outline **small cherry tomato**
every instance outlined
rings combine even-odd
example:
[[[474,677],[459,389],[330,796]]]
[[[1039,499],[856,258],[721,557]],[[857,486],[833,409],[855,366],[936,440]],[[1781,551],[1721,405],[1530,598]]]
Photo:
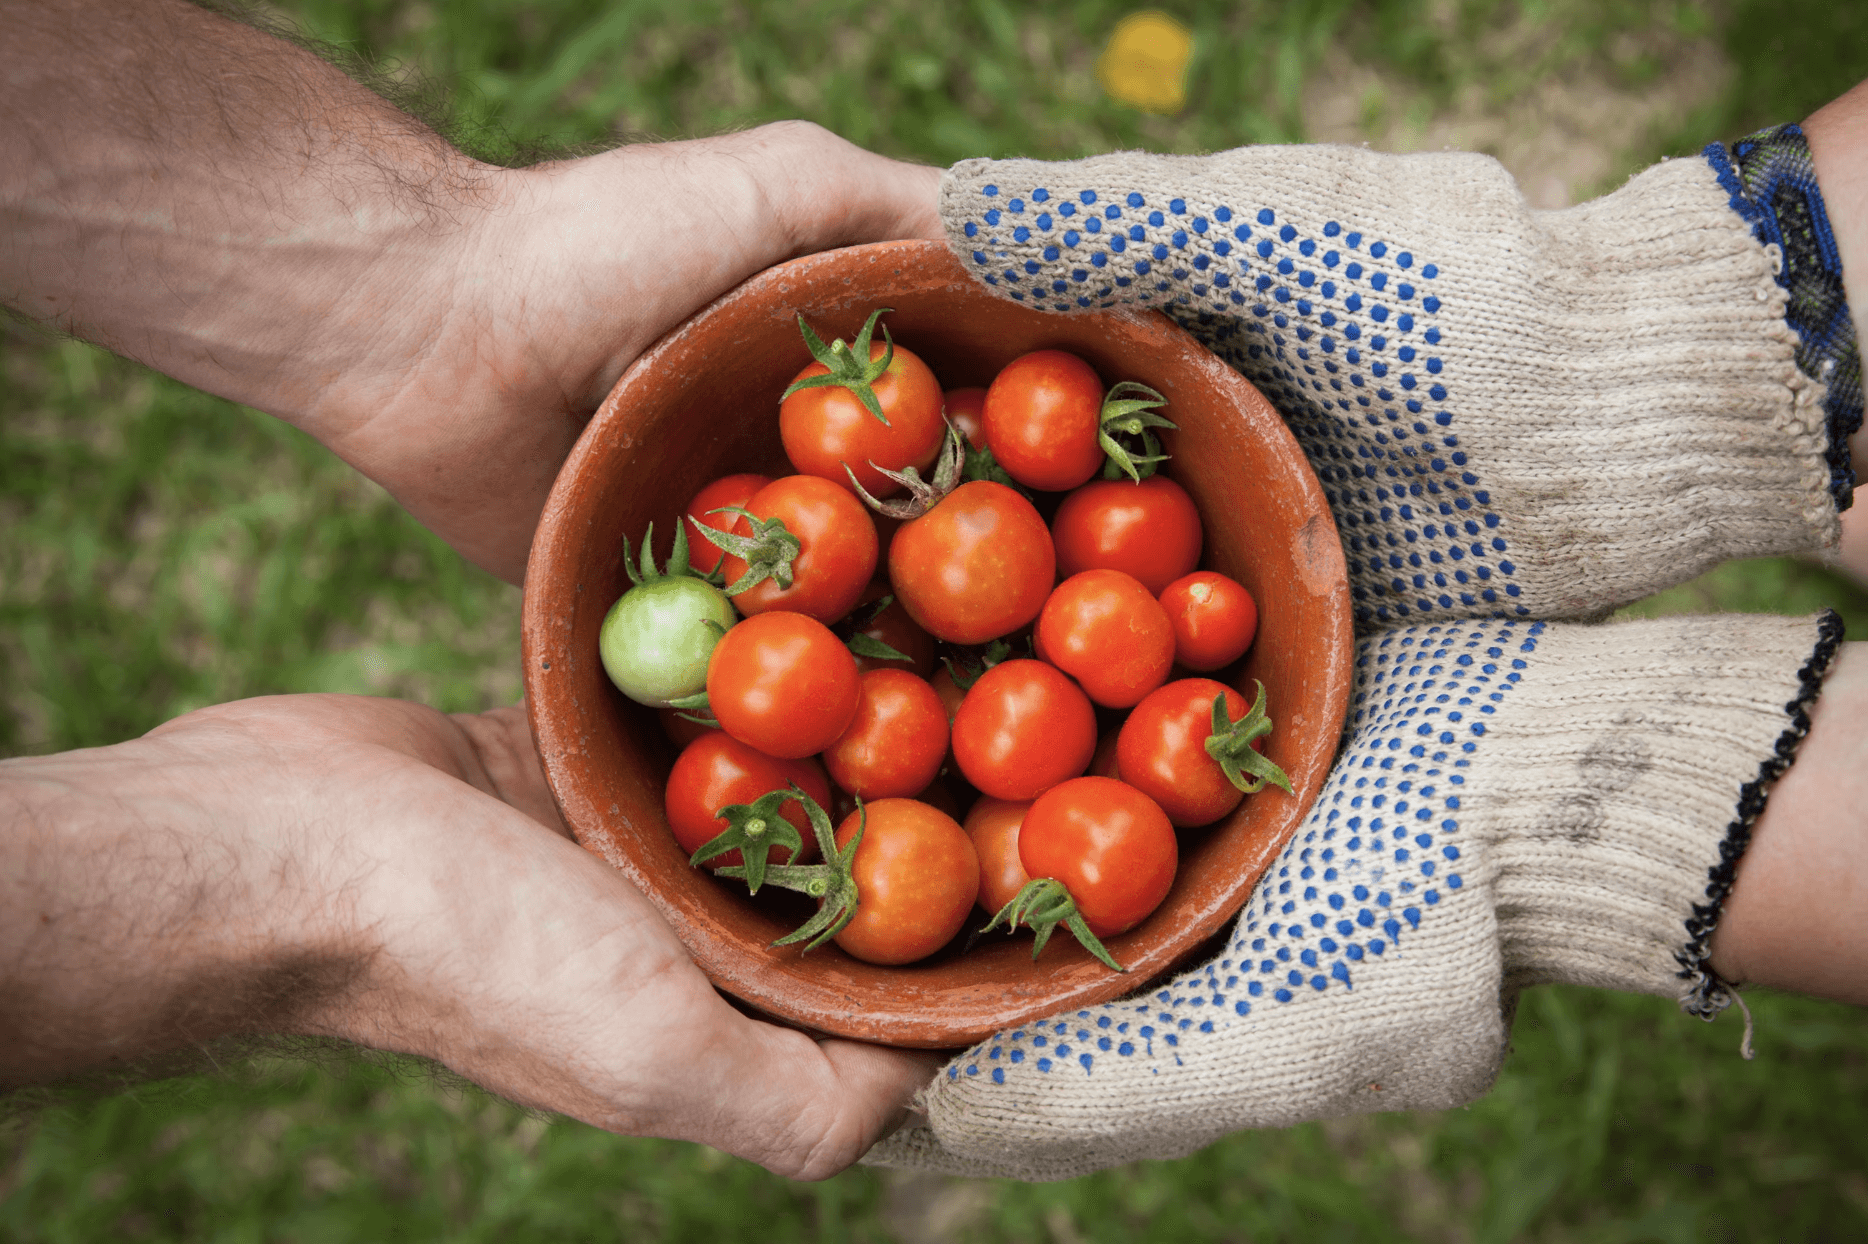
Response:
[[[692,695],[704,684],[707,669],[722,628],[734,628],[738,618],[732,603],[720,589],[702,579],[686,575],[659,575],[631,587],[610,607],[599,629],[599,657],[613,685],[634,701],[657,708]]]
[[[986,390],[978,387],[968,387],[945,391],[943,398],[946,417],[961,433],[970,447],[976,449],[985,447],[987,443],[984,430],[983,415]]]
[[[835,832],[838,847],[846,846],[861,824],[864,836],[855,853],[852,868],[859,898],[854,919],[834,937],[840,948],[859,960],[880,965],[906,964],[927,957],[952,940],[973,908],[979,885],[979,861],[970,839],[953,818],[930,806],[910,799],[881,799],[845,819]]]
[[[847,490],[851,487],[845,463],[870,494],[880,497],[896,492],[899,486],[876,471],[876,466],[897,471],[911,465],[925,471],[938,454],[945,433],[940,385],[920,357],[897,344],[888,368],[873,383],[874,393],[889,424],[877,419],[850,390],[836,385],[800,389],[784,399],[780,406],[780,434],[788,459],[799,472],[824,478]],[[799,372],[794,380],[827,374],[830,369],[815,361]],[[869,359],[879,359],[887,348],[883,342],[871,341]]]
[[[965,819],[964,827],[974,845],[980,864],[979,905],[990,913],[996,913],[1015,897],[1029,880],[1018,852],[1018,830],[1025,814],[1031,805],[1029,801],[1007,801],[985,796],[978,800]]]
[[[728,829],[727,822],[714,814],[729,805],[750,804],[767,793],[795,784],[822,806],[828,806],[832,791],[823,769],[815,759],[781,760],[767,755],[717,730],[709,730],[685,749],[672,767],[666,788],[665,807],[670,827],[683,850],[689,854]],[[814,832],[802,805],[794,801],[784,804],[782,815],[801,835],[800,863],[816,855]],[[709,869],[743,864],[741,852],[736,849],[702,862]],[[788,847],[772,851],[768,862],[775,864],[792,862]]]
[[[1093,568],[1116,569],[1132,575],[1158,596],[1170,583],[1193,570],[1200,558],[1204,530],[1192,498],[1174,481],[1157,473],[1137,483],[1126,479],[1093,481],[1075,490],[1061,502],[1052,524],[1060,575],[1066,577]]]
[[[886,596],[893,596],[893,590],[885,579],[875,579],[863,592],[844,625],[835,628],[840,635],[866,635],[906,655],[907,662],[857,654],[856,659],[859,671],[866,672],[875,669],[908,669],[925,679],[931,678],[936,668],[936,642],[909,614],[899,600],[894,600],[879,612],[874,608],[875,602]]]
[[[817,754],[844,732],[857,710],[861,687],[853,656],[828,628],[813,619],[787,611],[771,611],[747,619],[730,629],[714,648],[705,680],[710,707],[725,732],[767,754],[787,760]]]
[[[1083,773],[1095,749],[1097,737],[1094,709],[1084,691],[1057,669],[1039,660],[1021,659],[1004,662],[984,672],[967,693],[953,722],[953,752],[965,778],[985,794],[1008,800],[1031,799],[1060,782]]]
[[[962,484],[925,514],[901,526],[891,546],[888,578],[913,619],[936,638],[959,644],[982,643],[1014,631],[1036,617],[1054,583],[1055,557],[1048,529],[1032,504],[1012,489],[988,480]]]
[[[948,749],[949,729],[945,708],[930,683],[907,670],[881,669],[862,674],[858,709],[848,728],[823,751],[823,762],[839,788],[867,800],[913,796],[935,780]]]
[[[879,538],[867,508],[848,490],[811,474],[780,477],[754,495],[743,508],[761,520],[777,518],[800,545],[791,563],[792,585],[781,588],[776,577],[769,577],[731,597],[740,614],[749,616],[775,609],[801,613],[829,625],[849,613],[876,571]],[[729,591],[749,569],[747,561],[729,553],[724,559],[724,577]],[[742,516],[733,527],[734,535],[753,536],[753,526]]]
[[[1244,797],[1205,749],[1211,730],[1214,697],[1225,694],[1227,719],[1237,721],[1246,715],[1250,704],[1237,691],[1209,678],[1179,679],[1160,688],[1138,704],[1124,721],[1118,741],[1117,760],[1123,780],[1154,799],[1176,827],[1209,825],[1230,813]]]
[[[1166,680],[1174,658],[1174,632],[1165,612],[1146,587],[1130,575],[1116,570],[1087,570],[1064,580],[1047,599],[1037,625],[1038,645],[1045,659],[1076,679],[1093,701],[1106,707],[1131,707]]]
[[[1187,669],[1204,672],[1220,669],[1247,652],[1255,636],[1258,622],[1257,606],[1249,592],[1235,581],[1214,571],[1198,571],[1173,581],[1159,596],[1175,631],[1176,661]]]
[[[1063,881],[1090,929],[1099,938],[1108,938],[1134,927],[1155,910],[1171,888],[1178,862],[1178,845],[1169,819],[1148,795],[1124,783],[1101,777],[1081,777],[1062,783],[1039,796],[1026,813],[1019,831],[1019,854],[1028,876]]]
[[[983,420],[987,441],[999,465],[1020,484],[1039,491],[1066,491],[1084,483],[1100,470],[1106,457],[1098,441],[1105,388],[1093,369],[1079,357],[1060,350],[1041,350],[1016,358],[996,375],[985,398]]]
[[[722,551],[698,533],[697,528],[703,525],[722,532],[731,531],[739,518],[734,513],[712,513],[723,507],[744,507],[757,492],[772,481],[771,477],[753,473],[727,475],[703,487],[686,507],[691,567],[704,574],[711,572],[723,556]]]

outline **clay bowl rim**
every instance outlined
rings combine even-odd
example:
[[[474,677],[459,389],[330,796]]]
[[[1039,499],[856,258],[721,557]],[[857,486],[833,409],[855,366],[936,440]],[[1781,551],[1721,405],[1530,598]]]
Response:
[[[1347,709],[1352,669],[1351,604],[1341,544],[1320,484],[1279,415],[1251,385],[1158,311],[1049,314],[990,295],[938,242],[894,242],[816,254],[767,270],[700,311],[649,349],[623,374],[568,456],[541,516],[527,571],[522,642],[528,713],[552,794],[578,841],[624,873],[658,908],[714,985],[765,1016],[816,1032],[914,1048],[960,1047],[1008,1027],[1121,997],[1177,968],[1225,927],[1299,826],[1327,776]],[[659,782],[650,783],[646,769],[673,759],[651,712],[629,703],[606,682],[596,657],[595,627],[616,593],[625,520],[606,521],[602,497],[623,487],[615,476],[598,476],[618,454],[638,462],[655,431],[676,427],[706,386],[690,369],[717,354],[719,334],[745,345],[781,327],[797,342],[794,311],[846,335],[875,304],[899,308],[888,319],[899,343],[915,349],[913,324],[939,304],[946,324],[998,316],[1033,340],[1094,337],[1090,349],[1148,359],[1145,374],[1112,376],[1106,359],[1091,358],[1107,379],[1144,379],[1169,395],[1202,393],[1227,410],[1202,435],[1245,442],[1287,491],[1262,493],[1288,512],[1290,565],[1260,571],[1263,581],[1281,579],[1268,596],[1260,589],[1261,639],[1232,680],[1250,696],[1254,674],[1306,689],[1298,710],[1273,700],[1271,754],[1294,776],[1295,797],[1269,788],[1200,838],[1193,851],[1208,851],[1197,891],[1184,874],[1158,913],[1109,944],[1131,973],[1112,974],[1066,938],[1056,938],[1033,964],[1027,939],[985,941],[965,959],[945,953],[926,966],[882,969],[859,963],[828,944],[801,962],[796,947],[776,952],[749,928],[784,931],[728,887],[689,868],[662,819]],[[637,491],[615,499],[614,508],[652,511],[664,533],[693,489],[665,504]],[[594,751],[613,746],[617,730],[634,739],[637,750],[614,753],[621,777],[600,778]],[[1268,631],[1295,630],[1300,619],[1309,632],[1276,636],[1289,648],[1261,662]],[[1292,675],[1276,663],[1297,664],[1295,643],[1312,642],[1311,664]],[[759,467],[713,459],[705,477]],[[772,395],[807,358],[799,341]],[[1216,491],[1176,470],[1191,493]],[[936,366],[949,388],[985,379],[951,378]]]

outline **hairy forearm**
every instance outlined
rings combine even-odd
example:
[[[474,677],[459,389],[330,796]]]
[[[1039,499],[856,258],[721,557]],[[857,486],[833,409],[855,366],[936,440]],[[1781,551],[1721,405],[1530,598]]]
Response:
[[[179,0],[0,0],[0,20],[7,32],[0,70],[0,299],[32,317],[106,346],[206,390],[263,408],[325,434],[320,418],[342,418],[345,377],[373,357],[417,357],[447,308],[423,305],[420,289],[462,258],[468,222],[483,199],[490,170],[456,153],[439,137],[307,51]]]
[[[228,824],[229,773],[262,771],[267,761],[231,737],[186,749],[156,737],[105,748],[0,763],[0,1008],[0,1087],[10,1088],[136,1065],[235,1033],[303,1030],[321,1004],[351,987],[368,958],[342,935],[349,882],[308,832],[259,841]],[[262,781],[249,783],[238,799],[246,814],[264,814],[252,798]]]

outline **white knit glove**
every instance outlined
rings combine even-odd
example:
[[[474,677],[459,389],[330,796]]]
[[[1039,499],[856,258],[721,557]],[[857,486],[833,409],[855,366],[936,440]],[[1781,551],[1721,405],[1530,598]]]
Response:
[[[973,273],[1008,297],[1057,311],[1142,304],[1166,311],[1254,382],[1285,416],[1323,482],[1344,539],[1360,625],[1450,616],[1587,617],[1690,577],[1721,560],[1820,548],[1839,535],[1821,383],[1799,371],[1777,246],[1760,243],[1707,157],[1656,165],[1607,197],[1564,211],[1532,211],[1497,161],[1474,154],[1387,155],[1344,146],[1252,147],[1204,158],[1118,154],[1071,162],[963,161],[947,173],[940,198],[951,245]]]
[[[1061,1179],[1130,1160],[1184,1155],[1231,1131],[1371,1110],[1445,1108],[1481,1095],[1496,1076],[1518,990],[1545,981],[1669,995],[1708,1018],[1732,997],[1705,965],[1707,944],[1768,787],[1789,763],[1842,632],[1835,618],[1722,617],[1580,627],[1531,618],[1594,616],[1725,560],[1830,544],[1853,481],[1843,443],[1861,404],[1853,334],[1838,295],[1790,324],[1781,248],[1792,236],[1745,194],[1790,185],[1820,206],[1799,134],[1771,131],[1764,161],[1736,172],[1721,151],[1652,168],[1606,199],[1562,212],[1531,212],[1496,162],[1470,155],[1387,156],[1349,148],[1255,148],[1204,158],[1112,156],[1066,164],[963,162],[941,192],[950,241],[979,277],[1012,298],[1057,311],[1131,303],[1160,306],[1253,380],[1284,413],[1321,477],[1343,533],[1363,632],[1348,743],[1315,808],[1254,896],[1218,958],[1140,997],[1055,1017],[985,1041],[954,1060],[924,1094],[929,1126],[897,1134],[865,1160],[959,1173]]]
[[[1234,1131],[1368,1111],[1449,1108],[1484,1094],[1497,1074],[1519,988],[1556,981],[1671,996],[1709,1016],[1724,990],[1703,968],[1707,940],[1764,797],[1808,727],[1807,710],[1842,636],[1829,613],[1810,620],[1740,615],[1589,625],[1488,620],[1383,631],[1360,642],[1350,744],[1294,840],[1265,877],[1219,957],[1142,996],[1050,1018],[978,1044],[951,1062],[923,1095],[930,1126],[896,1134],[865,1160],[963,1174],[1058,1180],[1141,1158],[1177,1158]]]

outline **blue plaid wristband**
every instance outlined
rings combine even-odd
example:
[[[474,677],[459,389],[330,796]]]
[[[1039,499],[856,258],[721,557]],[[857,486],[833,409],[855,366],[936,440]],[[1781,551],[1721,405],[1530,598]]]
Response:
[[[1863,423],[1863,400],[1860,349],[1844,290],[1840,256],[1824,206],[1805,137],[1797,124],[1786,124],[1759,131],[1726,148],[1714,142],[1703,150],[1736,210],[1762,244],[1778,246],[1783,258],[1776,279],[1790,296],[1785,316],[1800,338],[1795,360],[1806,375],[1825,384],[1832,496],[1839,511],[1850,507],[1855,480],[1848,441]]]

